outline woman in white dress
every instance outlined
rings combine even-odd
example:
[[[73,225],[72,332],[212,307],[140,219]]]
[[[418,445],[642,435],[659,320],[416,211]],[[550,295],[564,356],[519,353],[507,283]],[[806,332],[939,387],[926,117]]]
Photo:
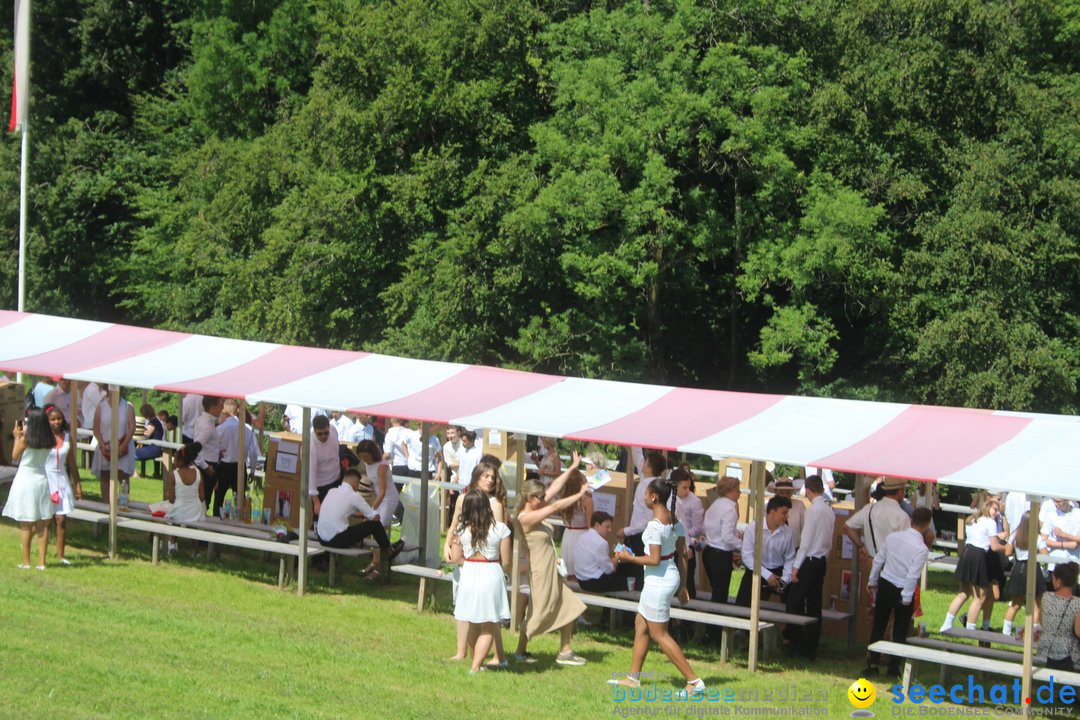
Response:
[[[374,510],[389,536],[392,519],[399,502],[399,493],[393,481],[391,466],[389,461],[384,460],[381,448],[372,440],[364,440],[356,445],[354,452],[364,467],[364,473],[372,484],[374,498],[369,504]],[[364,576],[368,579],[374,579],[378,574],[378,569],[381,565],[381,556],[378,550],[373,550],[372,560]]]
[[[685,698],[701,694],[705,688],[704,682],[695,674],[678,644],[667,630],[672,598],[677,594],[682,604],[689,601],[686,583],[685,532],[675,516],[676,498],[676,482],[672,479],[655,478],[645,490],[645,504],[654,513],[642,535],[646,555],[636,556],[624,549],[615,555],[619,562],[638,564],[645,567],[644,583],[635,620],[635,633],[631,669],[627,677],[607,682],[625,687],[639,688],[641,671],[650,646],[650,639],[655,640],[667,657],[685,677],[686,687],[679,695]]]
[[[45,413],[36,407],[27,412],[25,421],[16,423],[12,433],[14,442],[11,460],[19,464],[2,514],[20,523],[22,559],[19,569],[29,569],[31,536],[38,536],[38,570],[44,570],[48,540],[48,525],[55,511],[50,495],[45,467],[48,455],[54,445],[53,438]]]
[[[505,667],[501,644],[495,640],[501,633],[501,622],[511,618],[504,573],[510,570],[511,546],[511,531],[505,523],[496,520],[488,497],[483,491],[473,490],[464,497],[460,519],[451,539],[451,547],[454,563],[462,566],[458,594],[454,612],[456,620],[468,623],[468,642],[474,649],[470,673],[478,672],[489,651],[494,647],[495,655],[488,667]]]
[[[61,565],[71,565],[65,558],[66,528],[66,516],[73,511],[76,497],[82,498],[81,482],[76,464],[75,453],[70,452],[71,445],[67,422],[62,411],[57,406],[50,406],[45,409],[54,440],[54,446],[50,451],[46,461],[45,469],[49,484],[50,495],[60,501],[55,503],[56,542],[57,556]]]
[[[482,491],[488,499],[491,510],[496,521],[506,524],[509,519],[506,509],[506,491],[496,467],[486,462],[480,462],[473,469],[467,487],[459,494],[455,503],[449,527],[453,529],[459,527],[464,500],[468,493],[474,490]],[[470,646],[468,622],[458,621],[457,626],[456,645],[455,654],[448,659],[451,661],[459,661],[467,658]],[[455,607],[460,585],[461,569],[455,563],[452,580],[452,595]],[[452,541],[455,536],[452,530],[447,535],[444,547],[444,560],[449,563],[453,563]],[[502,656],[501,633],[496,636],[497,653]]]
[[[173,505],[166,514],[167,519],[180,523],[191,523],[206,519],[205,491],[200,471],[193,463],[202,448],[201,443],[195,442],[185,445],[177,451],[174,457],[175,469],[166,478],[166,499]]]
[[[93,472],[99,476],[101,498],[108,503],[110,499],[110,446],[112,413],[110,399],[106,396],[98,405],[95,411],[92,427],[97,446],[91,465]],[[121,398],[118,407],[118,476],[121,487],[121,493],[127,494],[129,478],[134,474],[135,452],[134,434],[136,427],[135,412],[132,404]]]

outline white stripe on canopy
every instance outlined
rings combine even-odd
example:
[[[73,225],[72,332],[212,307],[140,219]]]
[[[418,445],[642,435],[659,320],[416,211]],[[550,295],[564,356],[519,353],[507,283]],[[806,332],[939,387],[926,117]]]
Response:
[[[0,362],[50,353],[61,348],[83,340],[109,328],[111,324],[43,315],[27,315],[22,319],[0,328]]]

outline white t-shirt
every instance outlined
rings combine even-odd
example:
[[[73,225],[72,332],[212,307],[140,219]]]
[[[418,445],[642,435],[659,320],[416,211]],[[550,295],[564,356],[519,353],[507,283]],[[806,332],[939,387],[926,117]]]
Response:
[[[485,542],[479,548],[474,545],[470,530],[466,528],[458,532],[465,559],[476,556],[482,557],[490,561],[500,560],[500,542],[511,535],[511,531],[506,524],[496,521],[490,528]]]
[[[392,467],[404,466],[408,466],[408,459],[402,445],[407,444],[409,433],[413,432],[411,429],[403,425],[397,426],[392,425],[385,433],[383,450],[385,455],[390,455],[389,459]]]
[[[604,575],[613,573],[616,569],[612,560],[610,544],[593,527],[580,535],[574,544],[572,549],[574,573],[579,580],[586,580],[597,579]]]
[[[421,471],[423,450],[422,433],[418,430],[411,430],[408,434],[406,442],[409,450],[407,465],[410,470],[417,472]],[[441,443],[436,435],[432,434],[429,437],[429,471],[433,473],[437,470],[439,455],[441,451]]]
[[[182,435],[195,439],[195,423],[203,411],[202,404],[202,395],[196,394],[188,394],[184,396],[181,406],[181,413]]]
[[[328,485],[338,480],[341,476],[341,468],[338,437],[336,429],[331,423],[328,427],[329,435],[326,441],[319,441],[313,432],[310,437],[309,495],[313,496],[318,494],[318,488]]]

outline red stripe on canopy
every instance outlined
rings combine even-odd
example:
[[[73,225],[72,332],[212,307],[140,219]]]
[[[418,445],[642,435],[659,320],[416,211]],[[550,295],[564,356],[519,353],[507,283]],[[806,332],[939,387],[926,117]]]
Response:
[[[61,376],[74,374],[87,369],[120,361],[176,343],[190,336],[189,334],[120,325],[111,325],[99,332],[71,344],[46,353],[12,360],[7,364],[30,368],[33,374],[49,376]]]
[[[607,438],[618,437],[632,440],[631,444],[660,449],[672,450],[715,434],[751,418],[782,400],[784,396],[681,388],[675,389],[640,410],[613,422],[567,435],[568,439],[590,442],[608,442]]]
[[[888,468],[891,476],[916,479],[936,479],[961,470],[1013,438],[1031,422],[1030,418],[997,415],[985,410],[922,406],[912,406],[871,436],[841,451],[810,463],[813,466],[851,472],[874,472],[874,468]]]
[[[29,317],[27,314],[13,311],[0,311],[0,328],[22,320]]]
[[[293,346],[280,346],[260,357],[225,371],[205,377],[177,383],[168,383],[156,386],[158,390],[181,393],[193,393],[226,397],[242,397],[302,379],[309,376],[362,358],[369,353]]]
[[[378,416],[400,417],[442,423],[456,417],[464,417],[510,403],[563,381],[562,377],[530,373],[483,366],[470,366],[447,380],[412,395],[366,408],[358,408],[351,411],[368,413]],[[377,382],[377,379],[362,379],[361,382]]]

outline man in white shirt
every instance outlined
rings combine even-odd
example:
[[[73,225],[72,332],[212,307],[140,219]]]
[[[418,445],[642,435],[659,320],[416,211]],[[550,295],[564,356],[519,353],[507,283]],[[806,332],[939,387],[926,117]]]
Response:
[[[341,467],[338,436],[328,417],[319,415],[312,420],[312,433],[310,441],[308,484],[308,492],[312,500],[315,514],[320,514],[321,503],[329,491],[341,484]]]
[[[97,407],[105,396],[105,392],[101,389],[97,383],[90,382],[83,387],[81,392],[80,409],[81,415],[79,425],[81,427],[91,427],[93,423],[94,418]]]
[[[449,472],[449,482],[454,483],[459,483],[458,477],[459,457],[461,450],[461,442],[459,436],[459,428],[456,426],[448,426],[446,430],[446,441],[443,445],[442,452],[444,466]]]
[[[822,478],[825,491],[824,496],[827,502],[832,503],[834,500],[834,490],[836,486],[836,482],[832,470],[827,468],[818,468],[807,465],[804,469],[804,476],[808,478],[812,475],[817,475]]]
[[[765,526],[762,531],[762,557],[760,570],[754,569],[755,553],[756,521],[749,523],[744,530],[741,557],[746,570],[741,581],[735,603],[749,608],[751,602],[753,577],[759,577],[762,588],[762,600],[767,599],[773,593],[781,594],[790,580],[796,553],[790,527],[785,523],[792,503],[789,499],[773,496],[766,505]]]
[[[1068,557],[1072,562],[1080,562],[1080,510],[1073,505],[1071,500],[1058,498],[1055,502],[1055,510],[1049,514],[1041,528],[1041,538],[1052,556]]]
[[[282,420],[283,429],[297,435],[302,435],[303,431],[303,408],[297,404],[287,404],[283,413]],[[316,417],[313,412],[312,417]]]
[[[324,498],[316,527],[317,534],[321,543],[327,547],[344,548],[360,544],[369,536],[373,537],[388,559],[392,559],[398,555],[405,544],[402,539],[391,545],[385,529],[377,515],[357,490],[360,475],[358,471],[351,469],[345,473],[341,483],[327,492]],[[364,518],[362,522],[350,525],[350,520],[354,517]]]
[[[218,425],[216,430],[220,449],[220,460],[217,467],[218,484],[224,488],[232,488],[235,494],[238,478],[238,447],[239,403],[230,397],[223,402],[225,420]],[[245,423],[245,462],[249,472],[253,474],[256,468],[259,453],[254,432],[250,425]],[[245,473],[244,482],[246,487],[247,477]]]
[[[740,493],[740,481],[731,475],[718,478],[716,488],[718,496],[711,504],[705,513],[703,523],[706,543],[702,555],[702,562],[712,590],[711,601],[715,603],[728,603],[731,575],[741,549],[741,540],[738,535],[738,500]]]
[[[801,538],[792,569],[792,584],[786,600],[786,609],[788,613],[804,615],[817,618],[818,622],[805,628],[789,625],[785,628],[784,637],[792,644],[792,648],[811,660],[815,659],[820,637],[822,612],[822,595],[827,569],[827,558],[832,549],[835,520],[833,511],[827,502],[824,493],[824,482],[820,476],[812,475],[805,480],[805,492],[811,506],[806,510],[801,529]]]
[[[574,572],[581,588],[587,592],[602,593],[626,590],[629,574],[621,575],[617,573],[617,568],[612,559],[612,551],[608,539],[611,535],[612,519],[610,515],[602,511],[592,513],[590,529],[580,536],[573,547]],[[619,564],[618,569],[630,566]]]
[[[617,536],[622,540],[624,545],[636,555],[644,555],[645,551],[642,539],[642,533],[653,516],[652,512],[645,504],[645,491],[650,483],[661,476],[667,468],[666,459],[663,454],[657,451],[652,451],[645,458],[642,468],[642,476],[639,480],[634,495],[630,524],[618,531]],[[641,588],[644,578],[644,567],[634,564],[630,569],[636,580],[637,589]]]
[[[181,403],[181,409],[182,439],[185,444],[192,442],[195,437],[195,423],[203,411],[203,406],[202,404],[203,396],[198,394],[186,394]]]
[[[787,498],[792,501],[792,507],[787,519],[787,523],[791,529],[796,548],[800,546],[803,521],[806,511],[806,504],[799,498],[794,498],[794,484],[791,478],[780,478],[773,483],[772,490],[778,496]]]
[[[389,460],[394,473],[400,475],[407,475],[408,463],[408,456],[407,441],[410,430],[400,418],[389,418],[390,425],[385,434],[383,449],[385,459]]]
[[[214,516],[219,516],[228,487],[224,483],[218,484],[218,464],[220,460],[220,445],[217,433],[217,423],[225,405],[220,397],[199,395],[202,411],[195,419],[192,430],[194,442],[198,442],[202,447],[195,460],[195,464],[199,469],[203,477],[205,498]]]
[[[336,410],[331,412],[331,421],[338,433],[339,439],[347,437],[354,423],[352,419],[348,417],[345,413]]]
[[[905,644],[914,611],[913,598],[928,556],[928,551],[923,536],[930,526],[932,515],[930,508],[916,508],[912,516],[913,527],[889,534],[875,556],[868,581],[868,588],[874,601],[874,619],[870,639],[870,645],[884,638],[886,629],[891,615],[893,626],[892,642]],[[870,652],[868,665],[861,676],[869,678],[877,675],[880,653]],[[890,677],[896,677],[899,673],[900,656],[892,655],[888,670]]]
[[[477,432],[470,430],[460,431],[461,449],[458,456],[459,462],[458,478],[461,484],[467,486],[471,481],[474,468],[479,464],[482,454],[480,447],[476,444]]]
[[[364,440],[374,440],[375,436],[374,431],[374,427],[371,423],[371,416],[366,414],[356,414],[352,419],[353,421],[345,434],[339,432],[339,439],[350,444],[356,444]]]
[[[845,532],[859,551],[861,556],[874,557],[887,536],[894,532],[911,528],[910,517],[899,504],[903,498],[906,488],[906,481],[896,478],[884,478],[880,484],[883,495],[880,500],[865,505],[845,522]]]
[[[71,424],[72,420],[71,412],[70,381],[66,379],[58,379],[57,384],[45,397],[42,409],[52,405],[59,409],[68,423]]]

